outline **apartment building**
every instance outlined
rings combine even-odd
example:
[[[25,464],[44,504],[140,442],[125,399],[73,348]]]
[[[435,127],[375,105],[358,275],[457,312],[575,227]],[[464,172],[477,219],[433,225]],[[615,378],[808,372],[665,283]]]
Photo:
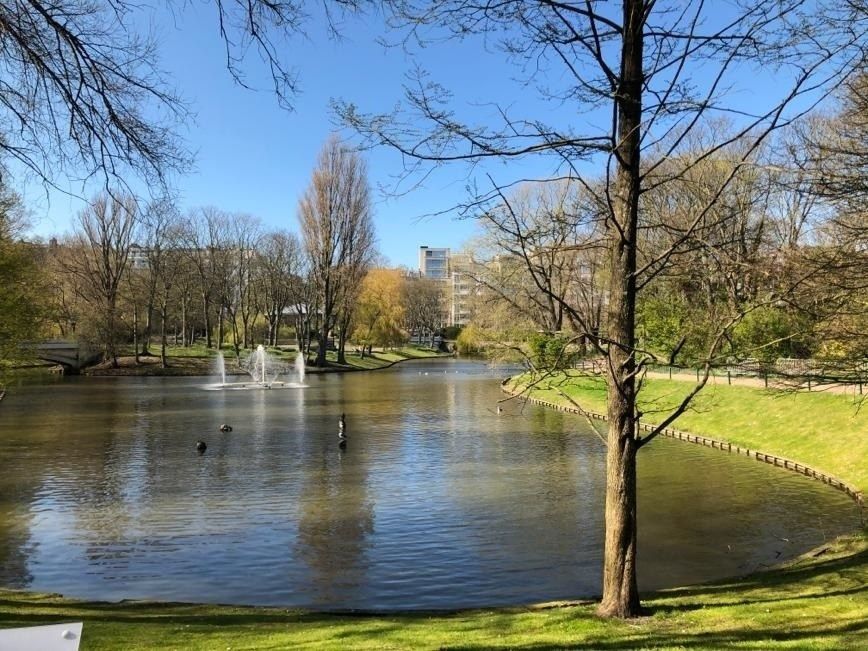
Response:
[[[450,248],[434,248],[426,246],[419,246],[419,272],[422,277],[438,280],[447,280],[449,277],[449,270]]]
[[[477,290],[477,284],[470,273],[472,262],[471,255],[452,253],[449,248],[438,248],[426,246],[419,246],[419,273],[421,277],[433,279],[443,282],[445,305],[444,315],[446,324],[452,326],[456,325],[461,326],[467,325],[471,317],[471,308],[473,297]]]

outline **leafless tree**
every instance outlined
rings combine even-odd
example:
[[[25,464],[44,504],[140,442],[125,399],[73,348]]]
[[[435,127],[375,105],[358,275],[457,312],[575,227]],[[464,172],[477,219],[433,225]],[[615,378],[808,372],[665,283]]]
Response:
[[[172,201],[164,198],[149,205],[142,217],[144,240],[146,244],[148,272],[153,280],[155,306],[159,312],[160,322],[160,359],[162,368],[169,367],[166,354],[167,342],[167,325],[174,288],[183,264],[182,251],[179,247],[182,224],[181,215]]]
[[[394,147],[410,162],[410,172],[427,170],[428,165],[462,161],[480,165],[488,159],[517,160],[533,156],[549,161],[552,175],[583,185],[603,208],[608,269],[606,332],[597,342],[606,362],[609,419],[602,615],[628,617],[640,613],[636,576],[636,454],[684,411],[705,382],[701,380],[650,434],[640,435],[636,396],[644,366],[651,358],[636,348],[636,296],[686,246],[750,155],[769,135],[810,109],[861,58],[866,18],[851,5],[800,0],[761,0],[727,3],[626,0],[617,3],[532,1],[392,0],[391,24],[400,29],[406,45],[478,37],[497,44],[524,76],[522,91],[537,90],[540,101],[568,105],[572,110],[516,116],[514,107],[497,106],[498,123],[474,125],[463,119],[452,95],[421,73],[408,85],[406,110],[386,115],[365,115],[349,103],[336,106],[346,123],[374,144]],[[746,138],[751,140],[703,206],[698,206],[669,247],[640,258],[640,208],[642,195],[683,177],[709,157]],[[741,102],[730,92],[761,71],[774,70],[775,94],[766,101]],[[731,116],[734,128],[721,132],[700,156],[680,156],[691,147],[690,136],[722,115]],[[483,212],[504,199],[508,182],[491,180],[492,191],[472,197],[467,212]],[[664,163],[681,159],[682,163],[662,174]]]
[[[15,160],[50,184],[55,183],[57,171],[84,180],[102,178],[107,186],[125,186],[132,176],[143,178],[157,188],[165,187],[168,173],[186,169],[192,160],[175,131],[190,117],[186,105],[173,90],[160,69],[154,36],[141,29],[151,8],[133,0],[14,0],[0,4],[0,59],[5,73],[0,81],[0,113],[2,120],[0,151],[7,159]],[[216,27],[225,47],[225,64],[232,78],[241,86],[250,86],[244,72],[244,60],[252,53],[264,63],[280,105],[290,109],[299,86],[294,69],[282,54],[282,43],[300,33],[311,10],[302,0],[215,0]],[[330,34],[336,34],[336,15],[358,7],[356,0],[330,0],[321,7]]]
[[[286,309],[301,302],[301,289],[302,255],[300,242],[294,234],[286,231],[278,231],[265,235],[257,251],[256,264],[256,272],[260,310],[265,316],[268,322],[268,345],[277,345],[283,316]]]
[[[367,266],[374,254],[374,232],[366,167],[360,156],[342,145],[333,135],[322,148],[310,185],[299,202],[299,217],[305,249],[309,260],[311,279],[315,286],[320,319],[316,365],[325,366],[329,332],[340,325],[342,334],[348,330],[349,315],[346,311]]]
[[[241,348],[247,348],[252,344],[251,327],[256,315],[257,303],[255,293],[256,286],[254,277],[258,247],[262,234],[259,220],[247,214],[238,214],[230,216],[228,239],[222,252],[226,265],[226,272],[224,288],[222,292],[224,306],[232,329],[233,345],[237,358]]]
[[[179,146],[173,126],[187,117],[185,106],[169,89],[158,68],[153,41],[134,30],[130,13],[135,4],[119,1],[68,0],[51,2],[17,0],[0,4],[0,58],[5,73],[0,81],[0,111],[4,117],[0,150],[50,183],[56,165],[68,173],[76,172],[87,178],[99,175],[118,183],[130,172],[162,184],[168,171],[186,167],[188,157]]]
[[[602,304],[602,286],[597,269],[604,263],[601,211],[580,185],[565,180],[559,183],[530,183],[519,186],[496,206],[482,215],[481,220],[485,233],[483,250],[477,251],[475,261],[468,273],[487,290],[488,297],[508,303],[514,311],[533,322],[539,330],[550,333],[566,330],[579,333],[599,332]]]
[[[80,279],[77,285],[82,296],[94,312],[101,343],[104,347],[106,357],[117,367],[117,340],[120,317],[118,309],[118,300],[122,282],[127,272],[132,238],[139,215],[137,204],[132,197],[106,193],[98,196],[91,201],[89,206],[78,215],[78,227],[73,246],[77,255],[67,257],[68,270]]]
[[[425,277],[420,278],[408,278],[402,288],[405,317],[405,326],[408,331],[417,333],[420,337],[427,334],[433,347],[436,334],[444,324],[445,284],[441,281]]]
[[[222,296],[225,292],[227,262],[226,257],[227,236],[228,223],[225,214],[213,207],[204,207],[190,211],[187,215],[181,235],[182,246],[196,274],[207,348],[213,348],[212,333],[215,315],[215,304],[222,307]],[[222,343],[222,335],[218,341]]]

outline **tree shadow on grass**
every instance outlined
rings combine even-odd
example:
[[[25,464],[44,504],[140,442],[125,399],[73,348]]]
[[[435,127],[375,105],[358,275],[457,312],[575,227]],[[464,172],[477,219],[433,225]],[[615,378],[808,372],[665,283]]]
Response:
[[[462,645],[447,645],[440,648],[451,651],[475,651],[501,649],[512,649],[524,651],[552,651],[565,649],[606,651],[646,649],[755,649],[764,651],[773,646],[784,646],[791,648],[864,649],[868,638],[868,625],[864,620],[833,626],[807,627],[803,630],[773,626],[710,632],[661,634],[651,631],[641,634],[612,634],[587,636],[579,640],[553,644],[547,643],[508,644],[504,645],[483,643]],[[847,640],[842,645],[841,638]]]
[[[628,623],[598,619],[589,603],[539,610],[523,608],[451,612],[373,613],[329,613],[271,608],[253,608],[172,603],[126,602],[114,603],[69,601],[59,596],[0,592],[0,628],[74,621],[98,623],[105,639],[128,633],[130,627],[163,626],[163,636],[203,640],[222,636],[250,636],[253,641],[273,644],[268,633],[288,635],[274,649],[286,644],[290,635],[308,644],[328,646],[380,646],[413,647],[416,641],[455,650],[510,648],[532,651],[563,648],[612,650],[616,649],[717,648],[762,649],[771,646],[839,648],[868,648],[868,618],[859,615],[859,604],[865,603],[868,590],[868,548],[842,555],[805,559],[791,566],[736,579],[645,595],[651,615]],[[779,603],[780,617],[772,622],[765,606]],[[831,601],[812,611],[812,604],[823,598]],[[847,606],[840,612],[835,611],[836,598]],[[708,630],[702,627],[707,612]],[[725,609],[742,608],[733,613]]]
[[[653,597],[667,599],[698,599],[702,604],[716,606],[737,605],[767,601],[780,601],[785,597],[769,599],[764,590],[778,590],[797,585],[816,585],[817,591],[813,594],[795,594],[791,599],[810,598],[819,598],[837,595],[854,594],[868,590],[864,580],[855,588],[831,591],[824,590],[822,580],[834,574],[852,574],[864,577],[868,572],[868,548],[848,555],[819,561],[813,560],[806,564],[796,564],[792,566],[753,574],[735,581],[727,580],[694,586],[657,592]],[[703,606],[684,602],[684,604],[654,604],[652,611],[662,608],[669,610],[687,610]],[[733,596],[744,595],[742,600],[728,600],[728,604],[713,601],[714,596],[719,594]],[[847,580],[836,577],[836,582]],[[757,593],[754,598],[750,593]]]

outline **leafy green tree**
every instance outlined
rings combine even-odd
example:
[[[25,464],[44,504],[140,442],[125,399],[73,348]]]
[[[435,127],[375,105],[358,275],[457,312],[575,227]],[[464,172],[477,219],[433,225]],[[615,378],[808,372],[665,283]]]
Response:
[[[405,307],[402,301],[404,280],[399,270],[378,268],[370,270],[363,280],[356,308],[353,341],[361,345],[369,350],[373,345],[392,346],[402,343],[406,338],[402,327],[405,317]]]
[[[483,348],[483,332],[477,325],[471,324],[462,329],[456,341],[456,347],[460,355],[475,355],[480,353]]]
[[[21,342],[37,337],[45,314],[42,267],[39,263],[39,258],[42,254],[38,247],[20,240],[18,236],[23,222],[21,218],[22,208],[20,200],[16,194],[0,188],[0,360],[22,358]]]
[[[809,338],[811,325],[806,316],[776,307],[762,306],[748,313],[735,327],[733,333],[733,352],[742,357],[752,357],[771,364],[780,357],[791,358],[802,358],[810,355]]]
[[[528,344],[531,353],[530,358],[536,369],[545,371],[563,369],[569,367],[571,360],[571,355],[567,352],[568,339],[559,335],[551,335],[543,333],[535,333],[530,337]]]

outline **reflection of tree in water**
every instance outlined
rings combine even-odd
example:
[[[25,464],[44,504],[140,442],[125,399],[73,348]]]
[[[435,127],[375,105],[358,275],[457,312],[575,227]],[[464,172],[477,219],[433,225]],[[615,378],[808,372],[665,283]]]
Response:
[[[346,453],[338,453],[336,443],[334,451],[328,450],[317,467],[308,468],[300,495],[300,515],[295,555],[307,564],[312,574],[312,593],[314,600],[331,601],[343,599],[361,586],[367,571],[366,550],[368,546],[367,536],[372,533],[374,524],[373,506],[367,491],[367,470],[363,454],[354,454],[352,439]]]
[[[30,539],[28,523],[22,518],[4,508],[0,513],[0,587],[23,589],[28,587],[34,578],[28,568],[29,559],[37,545]]]
[[[96,392],[61,392],[54,402],[54,409],[33,411],[25,407],[26,400],[19,401],[18,411],[11,420],[17,423],[18,429],[28,433],[27,445],[17,449],[27,451],[0,460],[15,468],[15,472],[0,472],[0,494],[5,500],[0,506],[0,585],[15,588],[29,587],[34,578],[31,571],[41,534],[33,531],[35,512],[48,511],[75,517],[60,524],[55,518],[53,535],[68,535],[68,525],[81,526],[80,513],[98,512],[116,490],[105,482],[106,466],[114,456],[111,450],[117,433],[126,427],[126,421],[119,422],[122,408],[114,391]],[[48,565],[62,563],[69,559],[43,556],[37,562]],[[113,513],[109,521],[118,526],[118,515]],[[71,400],[77,402],[78,412],[66,403]],[[89,509],[79,509],[77,505],[84,500]],[[78,413],[86,415],[82,420],[75,417]],[[9,441],[8,432],[0,432]]]

